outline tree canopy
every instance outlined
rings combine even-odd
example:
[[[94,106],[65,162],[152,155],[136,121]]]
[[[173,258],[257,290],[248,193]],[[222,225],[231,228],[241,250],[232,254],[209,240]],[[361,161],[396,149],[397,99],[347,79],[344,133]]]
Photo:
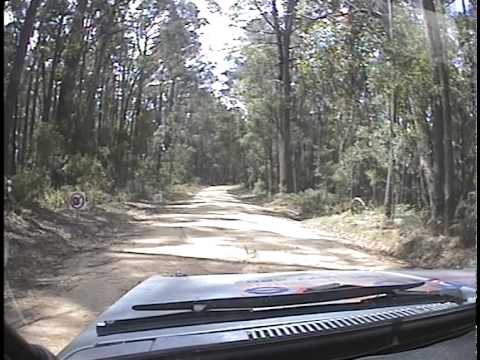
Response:
[[[186,0],[106,0],[24,0],[8,1],[4,5],[12,20],[4,26],[4,171],[8,177],[38,181],[50,188],[83,186],[108,192],[123,191],[146,193],[165,188],[174,183],[197,182],[208,184],[243,183],[269,193],[319,190],[334,195],[339,202],[359,196],[375,206],[384,205],[386,218],[394,217],[395,204],[404,203],[429,212],[431,225],[449,225],[455,221],[457,208],[476,190],[476,65],[476,1],[394,0],[259,0],[237,1],[230,11],[232,21],[246,32],[240,50],[232,55],[235,65],[229,70],[221,94],[213,89],[217,81],[212,65],[203,57],[199,34],[208,20],[200,16],[195,2]],[[211,11],[220,11],[220,2],[209,1]],[[224,97],[234,98],[240,105],[225,101]]]

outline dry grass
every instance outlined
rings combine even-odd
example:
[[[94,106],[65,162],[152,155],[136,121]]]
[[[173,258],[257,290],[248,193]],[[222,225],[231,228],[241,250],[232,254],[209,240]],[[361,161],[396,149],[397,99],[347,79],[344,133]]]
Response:
[[[378,211],[367,211],[363,213],[354,215],[349,212],[345,212],[341,214],[314,218],[304,221],[305,224],[311,227],[334,233],[342,241],[353,242],[358,246],[370,248],[374,247],[380,251],[388,253],[394,244],[398,243],[399,237],[398,225],[388,227],[384,225],[383,215]]]
[[[178,184],[176,185],[172,185],[168,190],[166,195],[167,201],[171,202],[188,200],[189,199],[202,189],[202,186],[195,184]]]
[[[391,225],[386,225],[384,219],[383,212],[381,208],[364,212],[360,214],[354,214],[347,212],[337,215],[319,217],[303,221],[307,226],[335,234],[339,241],[399,258],[410,262],[414,266],[428,268],[455,268],[476,265],[476,249],[466,249],[462,248],[458,237],[434,236],[425,228],[422,214],[403,206],[397,206],[395,222]]]
[[[4,247],[8,252],[8,266],[5,271],[9,279],[27,285],[40,273],[46,274],[55,273],[62,265],[63,260],[69,257],[75,252],[93,250],[103,246],[110,239],[109,234],[123,231],[128,225],[128,217],[125,209],[109,205],[105,205],[92,208],[85,211],[73,211],[66,209],[53,210],[37,206],[31,209],[23,209],[20,213],[10,212],[4,216],[5,227],[4,232]]]

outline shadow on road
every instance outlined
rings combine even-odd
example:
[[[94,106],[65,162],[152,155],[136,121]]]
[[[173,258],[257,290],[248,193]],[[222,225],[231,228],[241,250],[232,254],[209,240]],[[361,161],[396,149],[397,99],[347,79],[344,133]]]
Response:
[[[404,265],[391,259],[378,257],[338,243],[332,234],[319,234],[302,226],[300,222],[279,216],[256,205],[242,203],[228,192],[229,186],[219,186],[204,189],[191,200],[162,206],[144,202],[128,203],[130,219],[122,230],[110,236],[101,236],[98,241],[103,242],[105,246],[78,254],[63,262],[62,267],[53,277],[43,279],[43,285],[32,288],[17,300],[17,309],[26,317],[21,321],[17,320],[16,325],[28,340],[45,345],[55,352],[60,350],[101,312],[138,283],[153,275],[172,276],[179,273],[189,275],[291,271],[322,269],[374,269],[397,268]]]

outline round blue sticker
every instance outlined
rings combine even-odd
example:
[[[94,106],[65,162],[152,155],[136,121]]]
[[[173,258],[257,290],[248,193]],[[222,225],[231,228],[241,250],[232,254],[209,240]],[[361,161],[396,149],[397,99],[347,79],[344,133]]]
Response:
[[[289,291],[289,288],[285,287],[279,287],[273,286],[271,287],[257,287],[246,289],[245,291],[249,293],[265,295],[283,293]]]

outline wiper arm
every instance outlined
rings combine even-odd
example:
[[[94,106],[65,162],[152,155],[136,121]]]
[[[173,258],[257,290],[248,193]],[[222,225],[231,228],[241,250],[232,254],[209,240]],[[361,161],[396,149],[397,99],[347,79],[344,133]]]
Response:
[[[152,316],[117,320],[108,320],[97,324],[97,336],[103,336],[121,333],[159,329],[183,326],[202,325],[214,323],[265,319],[287,316],[313,314],[342,311],[358,310],[393,306],[441,302],[453,302],[460,303],[462,299],[455,295],[436,293],[425,293],[399,290],[399,291],[386,292],[380,296],[347,303],[328,303],[317,302],[295,306],[284,306],[261,308],[212,308],[195,311],[191,309],[183,309],[183,311]]]
[[[342,285],[336,284],[311,288],[301,293],[259,296],[224,298],[166,303],[134,305],[132,309],[139,311],[158,311],[181,310],[190,310],[196,312],[217,309],[243,309],[294,305],[332,301],[377,295],[387,294],[395,292],[419,287],[425,284],[422,282],[414,282],[414,283],[390,285],[372,286]]]

